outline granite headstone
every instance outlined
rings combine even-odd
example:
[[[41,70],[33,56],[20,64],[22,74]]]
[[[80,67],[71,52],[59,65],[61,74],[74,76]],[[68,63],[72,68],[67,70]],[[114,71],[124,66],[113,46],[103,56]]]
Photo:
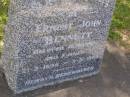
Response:
[[[91,76],[97,74],[100,70],[100,65],[102,61],[109,28],[112,14],[115,4],[115,0],[10,0],[9,15],[8,22],[5,28],[4,47],[2,58],[2,63],[7,80],[8,84],[12,90],[16,93],[20,93],[26,91],[33,90],[45,86],[57,84],[62,82],[76,79]]]

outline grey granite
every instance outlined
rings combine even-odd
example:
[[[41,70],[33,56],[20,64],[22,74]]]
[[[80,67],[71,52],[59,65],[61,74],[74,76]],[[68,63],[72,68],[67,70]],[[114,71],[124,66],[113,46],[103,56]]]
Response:
[[[16,93],[20,93],[26,91],[33,90],[45,86],[57,84],[66,81],[91,76],[97,74],[100,70],[100,65],[102,62],[105,46],[106,41],[107,39],[110,22],[115,3],[115,0],[70,0],[14,0],[10,0],[9,17],[8,22],[5,29],[4,45],[4,49],[2,57],[2,63],[4,71],[8,84],[12,90]]]

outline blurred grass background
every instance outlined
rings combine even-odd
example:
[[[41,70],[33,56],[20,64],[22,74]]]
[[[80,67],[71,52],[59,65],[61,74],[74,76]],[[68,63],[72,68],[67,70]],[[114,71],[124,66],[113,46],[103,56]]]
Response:
[[[117,0],[116,6],[112,20],[112,22],[109,33],[109,38],[107,39],[111,42],[113,42],[122,46],[126,48],[126,49],[130,49],[130,0]],[[0,53],[2,50],[3,44],[2,39],[3,41],[3,37],[4,25],[6,24],[8,17],[7,18],[7,13],[9,2],[9,0],[0,0]]]
[[[9,2],[8,0],[0,0],[0,57],[1,55],[3,44],[3,40],[4,30],[4,26],[6,23],[8,18],[7,15],[8,8]]]
[[[126,49],[130,50],[130,0],[117,0],[116,6],[112,20],[112,22],[111,27],[109,32],[109,36],[108,40],[116,43],[121,46],[122,46]]]

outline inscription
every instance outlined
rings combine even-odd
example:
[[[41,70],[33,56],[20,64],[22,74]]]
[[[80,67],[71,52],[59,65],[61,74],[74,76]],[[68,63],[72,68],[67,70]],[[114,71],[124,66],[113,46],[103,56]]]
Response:
[[[65,31],[69,30],[70,31],[74,29],[73,25],[75,24],[71,23],[69,24],[62,24],[50,26],[41,24],[42,25],[36,25],[36,31],[34,32],[35,36],[40,36],[50,34],[52,32]],[[82,27],[80,28],[87,27],[85,28],[92,27],[97,27],[101,25],[101,20],[94,20],[90,21],[80,21],[83,22],[75,27]]]
[[[95,20],[91,21],[83,21],[82,25],[80,26],[83,27],[97,27],[101,25],[101,20]]]
[[[78,70],[72,71],[67,72],[58,74],[54,77],[55,76],[49,76],[44,78],[33,80],[29,80],[25,82],[25,85],[29,85],[39,83],[43,81],[46,81],[52,79],[58,79],[62,77],[69,76],[75,74],[81,73],[82,72],[91,71],[95,68],[92,66],[87,68],[82,68]]]

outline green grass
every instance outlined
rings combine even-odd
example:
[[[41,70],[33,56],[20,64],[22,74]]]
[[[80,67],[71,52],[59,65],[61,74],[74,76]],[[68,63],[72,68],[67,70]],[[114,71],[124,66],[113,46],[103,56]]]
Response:
[[[7,0],[0,0],[0,56],[1,54],[3,45],[3,41],[1,40],[3,40],[3,36],[4,26],[6,23],[7,19],[7,15],[8,5],[9,1]]]
[[[122,34],[125,32],[127,32],[128,35],[130,32],[130,0],[117,0],[116,6],[112,20],[112,22],[109,35],[109,40],[115,41],[116,42],[121,41],[122,37]]]
[[[7,20],[7,15],[8,5],[8,1],[6,0],[0,0],[0,35],[3,35],[3,28]]]

